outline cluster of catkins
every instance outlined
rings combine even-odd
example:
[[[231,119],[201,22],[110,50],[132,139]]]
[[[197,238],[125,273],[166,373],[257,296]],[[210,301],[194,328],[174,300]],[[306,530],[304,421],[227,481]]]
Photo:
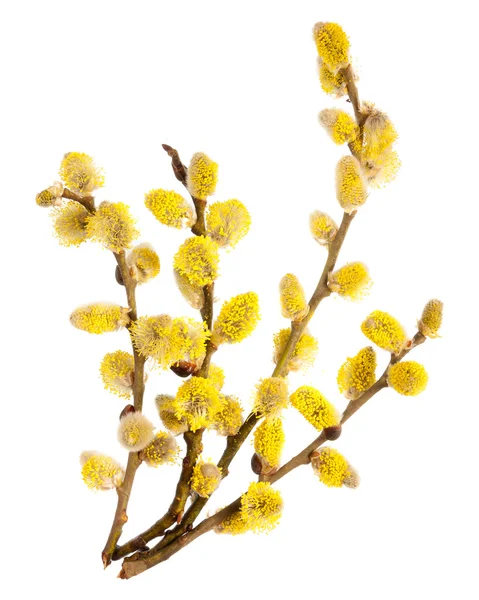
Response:
[[[237,295],[222,305],[210,331],[204,321],[164,314],[131,318],[130,309],[113,303],[88,304],[75,309],[69,318],[74,327],[96,335],[128,328],[135,351],[151,365],[189,377],[179,387],[175,396],[157,395],[155,403],[163,429],[159,430],[138,410],[128,404],[123,411],[118,429],[119,443],[130,452],[136,452],[146,465],[176,464],[180,450],[175,438],[188,431],[211,430],[222,436],[235,436],[243,423],[243,409],[237,397],[222,394],[224,373],[213,363],[202,378],[200,371],[208,344],[239,343],[253,332],[260,317],[258,299],[254,291]],[[174,256],[173,270],[179,290],[193,309],[204,309],[206,288],[218,278],[220,250],[234,247],[247,234],[251,221],[247,208],[238,199],[206,203],[216,189],[218,165],[204,153],[195,153],[187,167],[185,185],[192,201],[173,190],[153,189],[145,195],[145,205],[161,224],[178,229],[194,228],[197,218],[195,205],[202,201],[206,206],[204,234],[187,237]],[[134,284],[143,284],[160,274],[160,260],[150,244],[133,245],[139,234],[128,206],[122,203],[103,202],[95,209],[91,194],[105,183],[103,174],[90,156],[72,151],[64,156],[60,169],[61,180],[37,195],[37,205],[52,208],[54,232],[63,246],[78,246],[89,239],[124,257]],[[293,406],[318,431],[326,430],[331,441],[340,427],[340,415],[333,405],[314,387],[303,385],[290,394],[287,373],[311,367],[318,351],[317,339],[305,328],[280,376],[262,379],[255,387],[252,410],[259,423],[254,433],[253,471],[268,476],[280,468],[284,442],[283,415],[286,408]],[[392,147],[398,135],[388,116],[370,103],[362,103],[360,124],[343,109],[324,109],[318,118],[336,144],[348,144],[352,154],[339,159],[336,175],[337,201],[346,214],[357,210],[366,202],[369,186],[391,181],[400,163]],[[282,508],[282,497],[267,481],[253,482],[241,499],[241,509],[215,527],[218,533],[238,534],[247,531],[268,531],[278,523]],[[339,99],[347,91],[347,72],[351,73],[348,38],[338,24],[318,22],[313,31],[318,53],[320,83],[325,91]],[[337,380],[339,390],[349,401],[357,401],[376,381],[376,354],[372,346],[366,346],[339,368]],[[411,342],[399,322],[388,313],[376,310],[365,319],[360,329],[372,343],[397,357]],[[135,365],[134,355],[118,349],[105,355],[99,369],[105,388],[127,402],[133,396]],[[360,481],[357,472],[336,449],[326,446],[311,454],[311,464],[320,481],[331,487],[356,487]],[[93,451],[81,454],[82,477],[88,487],[99,491],[122,486],[124,469],[112,458]],[[328,290],[350,300],[358,300],[369,290],[371,282],[366,265],[355,261],[329,274]],[[415,395],[426,389],[427,373],[420,363],[392,361],[387,375],[388,385],[403,395]],[[279,286],[282,315],[295,324],[308,317],[309,306],[303,289],[295,274],[285,274]],[[190,482],[191,491],[207,499],[217,488],[223,475],[217,465],[200,457],[196,464]],[[310,230],[316,242],[329,248],[339,228],[329,215],[316,210],[310,217]],[[436,337],[441,323],[442,302],[430,300],[417,326],[424,336]],[[273,360],[278,365],[292,330],[286,326],[275,334]]]

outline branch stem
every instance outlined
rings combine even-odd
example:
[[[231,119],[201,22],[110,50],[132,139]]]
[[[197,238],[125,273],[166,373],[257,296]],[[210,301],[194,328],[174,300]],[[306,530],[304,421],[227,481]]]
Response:
[[[137,452],[129,453],[123,484],[117,490],[118,497],[117,506],[108,538],[102,553],[102,561],[105,569],[111,563],[112,557],[122,532],[124,524],[128,521],[127,509],[136,472],[141,462]],[[114,253],[126,292],[128,304],[130,311],[129,315],[132,323],[137,320],[136,287],[136,281],[132,278],[127,264],[125,251],[123,250],[119,253]],[[135,410],[141,412],[142,408],[145,385],[144,380],[144,373],[145,359],[137,351],[132,341],[132,346],[134,359],[133,398]]]

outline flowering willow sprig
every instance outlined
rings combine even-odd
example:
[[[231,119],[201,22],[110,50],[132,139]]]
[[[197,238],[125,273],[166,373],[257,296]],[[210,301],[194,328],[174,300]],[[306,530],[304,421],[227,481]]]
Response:
[[[335,271],[338,255],[354,215],[368,198],[368,186],[391,178],[397,163],[393,145],[398,135],[388,116],[370,103],[360,103],[350,62],[349,41],[339,24],[317,23],[313,33],[321,63],[321,83],[339,98],[347,89],[356,120],[340,109],[326,109],[320,117],[335,143],[347,143],[352,155],[341,159],[337,167],[337,198],[344,212],[339,228],[327,214],[316,210],[309,221],[314,239],[328,248],[323,273],[308,303],[296,277],[288,273],[280,284],[282,311],[292,324],[275,335],[274,372],[257,384],[251,413],[243,421],[241,405],[235,397],[223,395],[224,373],[209,362],[220,344],[240,342],[253,332],[259,317],[258,298],[254,292],[239,295],[224,303],[215,321],[213,317],[214,283],[219,273],[219,248],[235,245],[249,229],[249,212],[236,200],[206,204],[216,189],[218,165],[203,153],[195,153],[187,170],[174,149],[164,146],[172,160],[174,175],[189,190],[195,209],[177,193],[153,189],[144,201],[160,222],[179,228],[187,225],[195,236],[185,240],[174,257],[174,269],[180,291],[190,304],[201,311],[202,322],[162,314],[137,318],[135,287],[159,274],[159,260],[151,247],[143,244],[128,252],[138,233],[127,206],[120,203],[102,203],[97,209],[90,194],[103,183],[101,173],[88,155],[65,156],[61,178],[71,186],[61,190],[61,196],[77,205],[60,202],[60,186],[41,192],[36,202],[58,212],[54,227],[62,243],[75,246],[92,239],[113,251],[118,264],[117,281],[126,287],[128,308],[113,304],[92,305],[75,310],[71,321],[78,327],[95,334],[127,327],[133,343],[133,369],[129,353],[114,353],[101,364],[105,386],[128,399],[131,390],[134,404],[123,409],[118,430],[119,441],[130,453],[125,471],[113,459],[91,452],[82,456],[85,483],[96,490],[117,488],[118,502],[113,524],[102,555],[105,567],[113,560],[142,549],[124,562],[120,577],[129,578],[164,560],[208,530],[231,534],[268,531],[277,525],[284,504],[273,484],[299,464],[311,464],[319,479],[329,487],[357,487],[360,477],[337,449],[319,448],[326,440],[338,440],[344,423],[379,390],[388,387],[410,397],[421,392],[427,384],[426,370],[418,363],[401,359],[428,336],[437,337],[443,305],[433,300],[425,309],[419,323],[420,330],[410,341],[399,323],[389,315],[376,310],[362,323],[362,330],[371,341],[392,354],[386,371],[376,380],[374,350],[369,347],[344,363],[338,374],[338,384],[350,401],[342,417],[317,389],[303,385],[289,397],[287,374],[313,363],[318,343],[306,328],[322,300],[335,292],[349,299],[359,299],[370,284],[366,266],[353,262]],[[176,462],[178,446],[174,436],[182,433],[187,447],[171,506],[153,526],[120,548],[117,544],[127,517],[126,511],[136,471],[142,461],[151,467]],[[238,499],[194,527],[195,520],[228,472],[229,465],[259,420],[254,439],[253,471],[261,476]],[[155,432],[155,426],[141,413],[144,383],[144,363],[148,359],[186,379],[174,395],[158,394],[156,401],[159,417],[168,431]],[[290,403],[320,433],[310,445],[281,466],[281,451],[284,439],[281,416]],[[208,428],[226,437],[226,449],[217,464],[202,459],[203,434]],[[150,550],[144,548],[146,543],[163,534],[163,538]]]
[[[112,303],[100,303],[81,307],[72,312],[70,319],[75,327],[95,334],[115,331],[122,327],[130,327],[137,317],[135,290],[136,282],[133,278],[126,260],[125,251],[138,234],[127,206],[121,203],[102,203],[97,210],[92,192],[104,184],[103,172],[89,155],[75,152],[65,155],[60,167],[60,173],[63,183],[57,183],[37,196],[37,204],[53,207],[54,231],[62,245],[77,246],[88,239],[100,242],[114,253],[117,264],[116,278],[125,287],[128,304],[127,309]],[[94,452],[82,454],[82,472],[85,483],[91,488],[102,489],[117,488],[118,502],[112,525],[102,556],[104,567],[109,564],[126,519],[126,512],[136,470],[141,462],[135,452],[129,454],[125,471],[112,459]],[[102,375],[105,384],[110,390],[126,394],[131,386],[134,404],[126,407],[141,414],[145,381],[144,372],[144,359],[133,350],[133,372],[130,363],[115,373],[112,362],[104,363]],[[132,411],[126,410],[124,417]]]
[[[156,550],[146,553],[145,557],[132,562],[125,561],[120,577],[129,577],[166,559],[200,535],[213,527],[226,533],[243,533],[246,529],[240,510],[241,502],[238,500],[204,521],[190,532],[184,527],[188,527],[194,514],[198,514],[195,510],[195,506],[198,502],[194,502],[185,519],[185,523],[177,526],[178,535],[169,534]],[[338,75],[339,83],[337,87],[347,88],[360,127],[364,123],[365,117],[361,114],[357,91],[354,84],[355,78],[350,68],[349,59],[349,41],[339,26],[335,24],[319,24],[315,29],[315,36],[322,63],[326,62],[326,67],[332,77]],[[290,338],[286,345],[284,356],[279,358],[275,375],[282,373],[306,324],[299,326],[292,326]],[[325,287],[327,280],[327,276],[333,269],[335,261],[331,261],[329,255],[323,279]],[[340,248],[347,226],[343,228],[343,224],[349,225],[349,219],[344,220],[337,235],[342,234],[338,246]],[[312,305],[313,312],[320,300],[327,295],[323,292],[315,295]],[[346,206],[353,214],[360,203],[352,201],[353,206]],[[282,467],[277,474],[273,475],[272,480],[276,480],[284,472]],[[248,416],[244,424],[243,430],[245,430],[250,421]],[[332,91],[337,92],[339,97],[341,91],[337,89]],[[352,190],[345,190],[351,195]],[[307,459],[309,462],[309,449]],[[337,58],[342,55],[342,60]],[[363,183],[363,189],[367,186]],[[367,398],[363,397],[363,403]],[[203,506],[204,502],[198,505]]]

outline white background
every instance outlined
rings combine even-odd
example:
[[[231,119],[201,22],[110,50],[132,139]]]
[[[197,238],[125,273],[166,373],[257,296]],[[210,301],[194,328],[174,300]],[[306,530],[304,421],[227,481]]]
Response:
[[[3,3],[0,40],[2,58],[1,135],[3,408],[2,413],[2,584],[9,597],[85,598],[158,596],[213,599],[291,595],[337,599],[476,598],[477,536],[477,245],[477,143],[475,22],[465,2],[180,2],[9,2]],[[350,36],[361,95],[389,113],[401,135],[398,150],[404,163],[397,181],[372,195],[354,221],[338,263],[362,259],[376,281],[371,295],[358,305],[331,297],[321,306],[310,327],[321,343],[316,365],[305,377],[291,376],[291,390],[304,383],[314,384],[342,410],[346,404],[335,387],[339,364],[367,344],[358,327],[367,314],[376,308],[394,313],[412,336],[424,303],[433,296],[445,300],[443,339],[429,341],[410,357],[424,363],[431,377],[427,391],[411,399],[387,390],[376,397],[349,422],[336,446],[361,473],[360,489],[326,489],[305,466],[278,483],[286,504],[281,526],[267,536],[226,537],[208,534],[162,565],[130,581],[117,581],[118,562],[103,573],[100,556],[113,516],[116,494],[90,492],[81,482],[78,456],[83,449],[99,449],[126,463],[126,454],[116,441],[117,418],[123,403],[103,390],[97,368],[105,352],[129,348],[127,332],[92,337],[69,326],[68,316],[77,305],[98,300],[124,302],[124,290],[113,281],[114,257],[94,244],[66,250],[52,237],[48,211],[35,206],[35,194],[55,181],[62,155],[71,150],[90,153],[106,171],[106,185],[97,198],[127,202],[138,219],[143,241],[153,242],[162,260],[161,276],[137,291],[140,314],[196,315],[173,286],[171,259],[186,234],[159,225],[143,205],[143,194],[155,186],[182,191],[159,144],[166,142],[177,148],[186,163],[195,151],[204,151],[220,164],[216,199],[241,198],[254,218],[250,235],[232,252],[223,254],[216,292],[219,301],[252,289],[259,293],[263,318],[254,335],[241,345],[221,348],[214,360],[227,371],[226,392],[238,394],[248,407],[255,382],[271,373],[271,335],[286,324],[278,309],[277,284],[286,271],[298,274],[309,295],[314,288],[326,254],[309,236],[308,214],[317,207],[341,219],[334,192],[334,166],[345,150],[334,146],[316,122],[319,109],[347,104],[333,101],[319,89],[311,29],[317,20],[339,21]],[[124,540],[148,526],[170,503],[177,470],[141,468],[135,483]],[[248,465],[252,448],[247,442],[209,508],[223,506],[242,492],[253,477]],[[290,409],[286,419],[288,457],[315,438],[314,430]],[[170,374],[149,376],[144,412],[158,423],[152,402],[156,393],[173,393],[179,380]],[[208,433],[204,456],[218,459],[224,441]],[[381,373],[388,356],[379,350]]]

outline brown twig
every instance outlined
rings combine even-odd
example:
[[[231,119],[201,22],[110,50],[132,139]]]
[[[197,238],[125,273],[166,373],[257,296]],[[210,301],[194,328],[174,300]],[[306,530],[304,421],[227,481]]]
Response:
[[[62,194],[62,197],[68,199],[73,200],[83,205],[89,212],[93,213],[95,210],[94,196],[83,196],[72,191],[65,187]]]
[[[354,74],[351,65],[349,65],[341,71],[346,81],[346,82],[349,99],[353,107],[354,112],[356,120],[361,129],[366,119],[366,116],[361,112],[361,108],[358,91],[357,87],[355,83]]]
[[[115,514],[108,538],[102,553],[102,561],[105,569],[110,563],[124,526],[128,519],[127,509],[136,472],[141,462],[137,452],[129,453],[123,484],[117,490],[118,499]],[[132,323],[137,320],[136,287],[136,282],[131,276],[126,260],[125,250],[114,254],[126,292],[129,309],[129,315]],[[144,387],[144,372],[145,360],[143,356],[138,353],[132,341],[134,361],[133,396],[135,410],[141,412],[143,403]]]
[[[182,162],[177,151],[177,150],[166,144],[162,144],[163,149],[167,152],[168,156],[172,159],[172,169],[177,179],[187,188],[187,167]],[[196,222],[191,230],[196,236],[205,235],[206,231],[205,222],[205,214],[207,203],[205,200],[196,198],[190,194],[195,207],[197,218]]]
[[[102,561],[105,569],[111,562],[112,556],[122,532],[123,526],[128,521],[127,508],[136,472],[141,462],[137,452],[129,453],[123,483],[117,489],[117,505],[113,521],[106,544],[102,552]],[[136,282],[131,276],[126,260],[125,250],[118,253],[113,253],[116,260],[120,279],[125,288],[129,310],[130,323],[137,320],[136,289]],[[134,373],[132,390],[134,401],[134,408],[137,412],[142,410],[144,390],[144,371],[145,359],[137,351],[132,342],[134,361]],[[62,193],[63,197],[80,203],[91,213],[95,212],[94,196],[83,196],[65,188]]]

